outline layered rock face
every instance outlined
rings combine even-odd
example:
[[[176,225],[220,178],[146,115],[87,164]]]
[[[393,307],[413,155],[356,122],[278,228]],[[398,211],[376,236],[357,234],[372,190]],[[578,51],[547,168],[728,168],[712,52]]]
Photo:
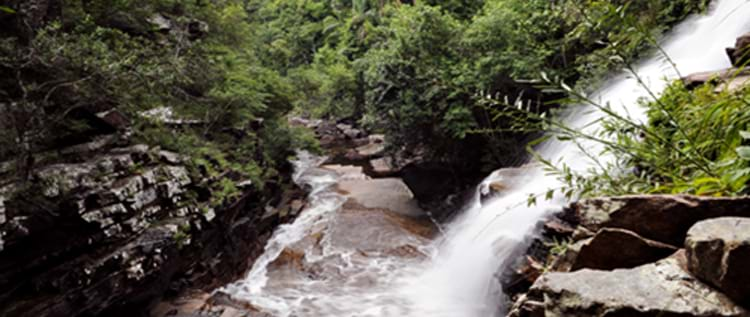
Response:
[[[270,197],[279,194],[272,188],[263,193],[246,187],[240,199],[212,208],[208,202],[212,197],[208,186],[212,181],[190,171],[180,155],[141,144],[131,145],[126,136],[118,134],[104,136],[91,142],[61,149],[57,161],[33,170],[29,181],[24,184],[12,183],[2,188],[0,198],[0,316],[77,316],[82,315],[131,316],[145,310],[149,305],[166,293],[176,292],[186,287],[209,288],[238,276],[248,268],[255,254],[261,251],[266,237],[282,219],[275,205],[288,205],[289,198],[277,200],[276,204],[266,207]]]

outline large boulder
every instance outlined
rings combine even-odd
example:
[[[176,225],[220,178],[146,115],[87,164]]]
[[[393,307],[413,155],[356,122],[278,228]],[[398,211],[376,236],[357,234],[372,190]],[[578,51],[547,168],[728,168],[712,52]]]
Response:
[[[400,178],[382,178],[380,179],[354,180],[344,180],[339,183],[339,188],[342,192],[346,193],[347,197],[355,201],[366,208],[384,210],[407,216],[418,217],[427,215],[419,206],[408,186]]]
[[[713,218],[734,216],[739,217],[750,217],[750,198],[722,198],[687,196],[657,195],[641,195],[639,196],[627,196],[607,198],[598,198],[579,201],[571,206],[575,211],[582,226],[593,231],[597,231],[603,228],[619,228],[629,230],[645,238],[677,246],[682,245],[689,229],[696,223],[700,221]]]
[[[690,229],[685,243],[688,257],[688,265],[691,272],[700,279],[716,287],[738,303],[746,307],[750,307],[750,259],[750,218],[739,218],[727,217],[707,220],[700,222]]]
[[[593,238],[587,240],[581,245],[571,269],[573,271],[586,268],[592,269],[607,270],[622,268],[631,268],[656,261],[667,257],[677,251],[677,248],[663,243],[646,239],[631,231],[622,229],[604,228],[599,231]]]
[[[525,302],[533,305],[516,304],[516,308],[527,307],[526,314],[522,314],[523,310],[513,312],[510,316],[539,316],[556,317],[568,316],[587,317],[620,316],[637,317],[644,316],[653,317],[658,316],[667,317],[688,316],[709,317],[732,316],[750,316],[746,310],[733,304],[729,298],[692,277],[684,267],[686,261],[684,252],[678,252],[673,256],[658,262],[631,269],[622,269],[611,271],[603,271],[586,269],[570,273],[548,273],[539,278],[532,288]]]

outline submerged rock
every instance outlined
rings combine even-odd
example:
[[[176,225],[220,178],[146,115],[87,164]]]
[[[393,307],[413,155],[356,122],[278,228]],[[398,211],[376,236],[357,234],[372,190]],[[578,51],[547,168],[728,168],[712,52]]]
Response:
[[[738,303],[750,308],[750,252],[750,218],[738,218],[728,217],[708,220],[700,222],[690,229],[685,243],[688,257],[688,266],[691,272],[700,279],[716,287]]]
[[[549,273],[542,276],[533,286],[527,301],[544,303],[544,316],[550,317],[563,316],[592,317],[615,316],[639,317],[676,316],[718,317],[723,316],[750,316],[747,311],[733,304],[729,298],[692,277],[684,267],[686,261],[684,252],[678,252],[673,256],[658,262],[631,269],[622,269],[611,271],[602,271],[586,269],[570,273]],[[535,310],[537,315],[524,315],[526,316],[540,316],[538,303]],[[523,306],[521,302],[515,306]]]

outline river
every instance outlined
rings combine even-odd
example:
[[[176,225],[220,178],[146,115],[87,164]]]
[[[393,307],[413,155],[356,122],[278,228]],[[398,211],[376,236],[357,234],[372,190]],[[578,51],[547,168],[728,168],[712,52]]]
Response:
[[[526,203],[529,195],[538,195],[561,185],[556,178],[548,175],[537,165],[530,164],[521,177],[508,177],[500,172],[491,174],[483,184],[500,181],[508,189],[502,196],[483,204],[479,198],[480,184],[475,198],[442,230],[414,215],[416,211],[392,210],[415,208],[397,180],[382,181],[368,180],[363,174],[340,167],[321,166],[322,158],[302,153],[297,162],[296,182],[311,189],[308,206],[294,222],[280,227],[269,241],[264,253],[245,277],[216,291],[243,302],[258,312],[281,317],[351,317],[355,316],[474,317],[501,316],[507,308],[497,273],[512,265],[531,240],[540,221],[569,202],[558,195],[530,206]],[[750,4],[745,0],[715,0],[706,14],[689,18],[673,29],[660,43],[669,59],[657,53],[635,65],[636,76],[630,73],[616,74],[592,94],[591,98],[638,122],[646,119],[638,100],[659,95],[670,81],[694,72],[716,70],[731,67],[723,48],[733,46],[736,37],[750,30]],[[576,144],[551,140],[536,148],[543,157],[582,172],[594,165],[581,154]],[[589,105],[579,105],[562,116],[568,125],[591,133],[596,131],[602,114]],[[583,143],[584,147],[597,154],[597,144]],[[598,159],[609,163],[616,159],[605,155]]]

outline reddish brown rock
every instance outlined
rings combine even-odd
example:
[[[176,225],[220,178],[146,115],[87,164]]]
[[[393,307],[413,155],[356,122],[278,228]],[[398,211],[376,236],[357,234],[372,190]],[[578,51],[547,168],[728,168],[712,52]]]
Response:
[[[722,217],[750,217],[750,198],[745,197],[735,198],[721,198],[678,195],[637,195],[606,198],[599,198],[583,200],[572,205],[580,220],[581,225],[593,231],[597,231],[603,228],[617,228],[629,230],[647,239],[654,240],[676,246],[682,245],[689,229],[697,222],[708,219]]]
[[[631,268],[656,261],[665,258],[677,251],[675,247],[662,243],[646,239],[631,231],[620,229],[605,228],[601,230],[592,238],[583,243],[580,248],[571,269],[573,271],[586,268],[592,269],[609,270],[621,268]]]

